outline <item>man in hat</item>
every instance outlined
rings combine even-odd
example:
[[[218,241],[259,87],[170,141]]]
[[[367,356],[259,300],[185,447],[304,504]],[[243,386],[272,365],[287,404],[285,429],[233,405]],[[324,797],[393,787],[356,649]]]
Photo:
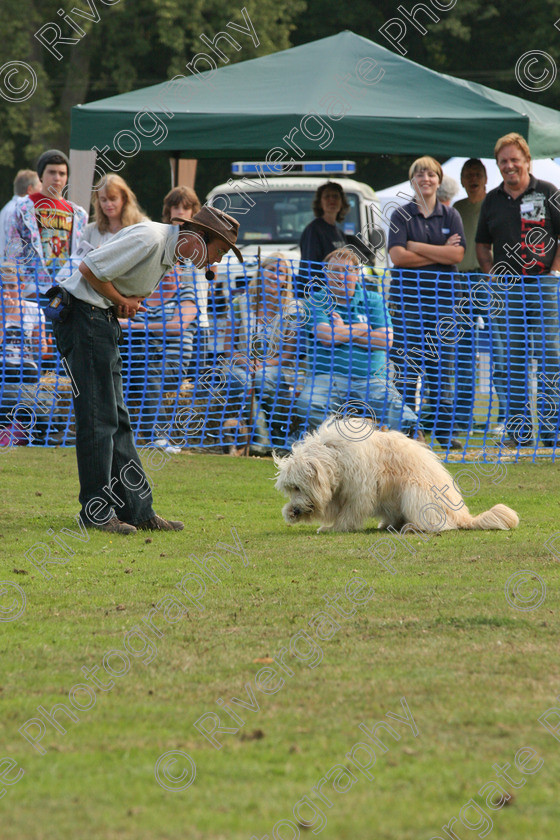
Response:
[[[76,426],[76,449],[80,486],[81,518],[84,525],[115,533],[130,534],[139,530],[182,530],[184,523],[165,520],[153,512],[151,491],[135,447],[128,412],[123,400],[120,356],[118,343],[121,332],[118,318],[129,318],[145,310],[142,300],[149,295],[179,259],[190,260],[198,269],[217,263],[232,249],[239,261],[244,261],[236,245],[239,224],[237,220],[214,208],[204,207],[194,217],[178,226],[146,221],[123,229],[106,244],[88,253],[79,267],[61,286],[69,295],[69,304],[53,324],[59,353],[65,358],[73,379],[73,396]]]
[[[38,289],[43,293],[52,283],[54,275],[66,262],[77,246],[88,219],[88,214],[82,207],[64,199],[63,194],[69,175],[69,160],[61,150],[51,149],[41,154],[36,165],[37,174],[41,182],[40,190],[32,193],[18,202],[6,245],[6,252],[9,259],[24,265],[23,273],[25,281],[24,296],[35,297]]]

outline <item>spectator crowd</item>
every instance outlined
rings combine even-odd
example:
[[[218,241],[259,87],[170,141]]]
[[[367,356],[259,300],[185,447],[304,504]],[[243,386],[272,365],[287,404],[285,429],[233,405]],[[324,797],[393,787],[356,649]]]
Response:
[[[0,373],[0,442],[5,446],[7,428],[15,442],[69,443],[76,435],[46,384],[54,375],[69,376],[56,353],[52,322],[42,313],[59,288],[95,309],[106,287],[93,285],[86,296],[78,291],[78,274],[96,266],[110,279],[144,272],[153,252],[141,254],[141,241],[160,234],[163,242],[178,242],[184,231],[196,231],[209,259],[197,259],[195,251],[160,255],[157,276],[129,311],[117,297],[105,301],[119,334],[118,370],[136,439],[172,452],[184,445],[216,443],[239,455],[250,447],[284,449],[331,413],[348,410],[369,411],[379,424],[422,440],[430,433],[446,451],[464,449],[466,435],[477,431],[495,436],[504,447],[556,446],[559,418],[560,340],[558,307],[560,212],[554,200],[556,186],[532,176],[530,148],[524,138],[512,132],[496,141],[495,157],[503,182],[487,194],[485,166],[477,158],[466,160],[460,175],[467,197],[452,204],[459,188],[432,156],[415,159],[408,172],[415,198],[392,213],[387,248],[392,267],[383,270],[340,226],[350,207],[341,181],[321,183],[310,208],[310,221],[302,233],[299,265],[280,251],[266,256],[254,271],[244,271],[242,283],[224,280],[216,267],[226,250],[208,248],[204,213],[194,189],[177,186],[163,197],[162,225],[148,220],[130,186],[118,174],[109,174],[93,187],[92,216],[66,197],[70,161],[61,150],[44,151],[33,170],[20,170],[14,178],[14,194],[0,212],[0,250],[2,367]],[[490,404],[484,426],[475,429],[480,336],[486,335],[490,352]],[[188,403],[204,424],[178,437],[168,433],[178,408]],[[33,438],[20,418],[23,406],[34,419]]]

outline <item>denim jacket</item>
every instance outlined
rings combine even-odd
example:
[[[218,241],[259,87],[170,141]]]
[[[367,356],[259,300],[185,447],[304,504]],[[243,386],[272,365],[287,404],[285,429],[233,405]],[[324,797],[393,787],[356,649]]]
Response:
[[[48,268],[45,262],[42,247],[41,238],[35,215],[35,207],[31,198],[27,196],[18,201],[9,229],[6,246],[7,257],[21,265],[21,274],[26,280],[28,287],[36,287],[44,293],[53,283],[53,279],[61,266],[56,260]],[[68,201],[74,212],[70,250],[71,255],[77,247],[88,219],[88,214],[81,206]]]

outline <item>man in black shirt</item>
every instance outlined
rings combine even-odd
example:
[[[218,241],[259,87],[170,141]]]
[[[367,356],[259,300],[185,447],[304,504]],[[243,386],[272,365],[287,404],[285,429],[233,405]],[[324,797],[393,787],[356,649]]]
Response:
[[[477,257],[483,273],[492,275],[493,309],[500,302],[502,311],[491,320],[494,376],[506,378],[509,399],[506,414],[506,444],[516,446],[534,446],[534,434],[531,407],[530,370],[532,358],[536,358],[539,369],[537,403],[538,428],[543,446],[555,446],[558,430],[560,360],[558,302],[558,285],[560,277],[560,250],[557,245],[560,234],[560,214],[557,204],[556,189],[551,183],[535,179],[530,173],[530,151],[526,141],[520,134],[512,133],[498,139],[495,148],[495,157],[504,182],[488,193],[482,205],[476,237]]]

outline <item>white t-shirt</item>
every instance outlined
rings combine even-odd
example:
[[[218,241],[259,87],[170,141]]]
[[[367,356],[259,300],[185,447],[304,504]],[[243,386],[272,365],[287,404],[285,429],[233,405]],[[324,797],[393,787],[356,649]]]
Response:
[[[107,231],[102,233],[94,222],[87,225],[84,229],[81,241],[87,241],[93,248],[97,248],[109,242],[120,231],[114,232]]]
[[[150,294],[177,260],[176,248],[180,227],[176,226],[147,221],[123,229],[113,236],[111,240],[97,249],[90,251],[82,260],[101,282],[112,282],[119,293],[125,296],[135,295],[145,297]],[[109,299],[95,291],[76,268],[69,278],[60,284],[74,297],[101,308],[108,308],[113,305]]]
[[[193,289],[195,302],[198,312],[197,318],[199,327],[206,329],[210,327],[207,310],[208,304],[208,281],[205,275],[205,271],[196,269],[193,265],[189,266],[178,266],[178,273],[181,282],[185,287]]]
[[[65,285],[65,281],[68,280],[87,254],[92,250],[110,241],[117,234],[109,232],[101,233],[95,223],[90,223],[85,227],[79,244],[66,263],[56,275],[55,280],[60,285]]]
[[[4,316],[3,322],[4,340],[4,356],[7,363],[13,365],[19,365],[22,358],[29,363],[35,364],[39,346],[33,344],[33,333],[38,327],[40,337],[45,337],[45,317],[38,303],[26,300],[20,300],[19,307],[19,312],[13,315]]]

